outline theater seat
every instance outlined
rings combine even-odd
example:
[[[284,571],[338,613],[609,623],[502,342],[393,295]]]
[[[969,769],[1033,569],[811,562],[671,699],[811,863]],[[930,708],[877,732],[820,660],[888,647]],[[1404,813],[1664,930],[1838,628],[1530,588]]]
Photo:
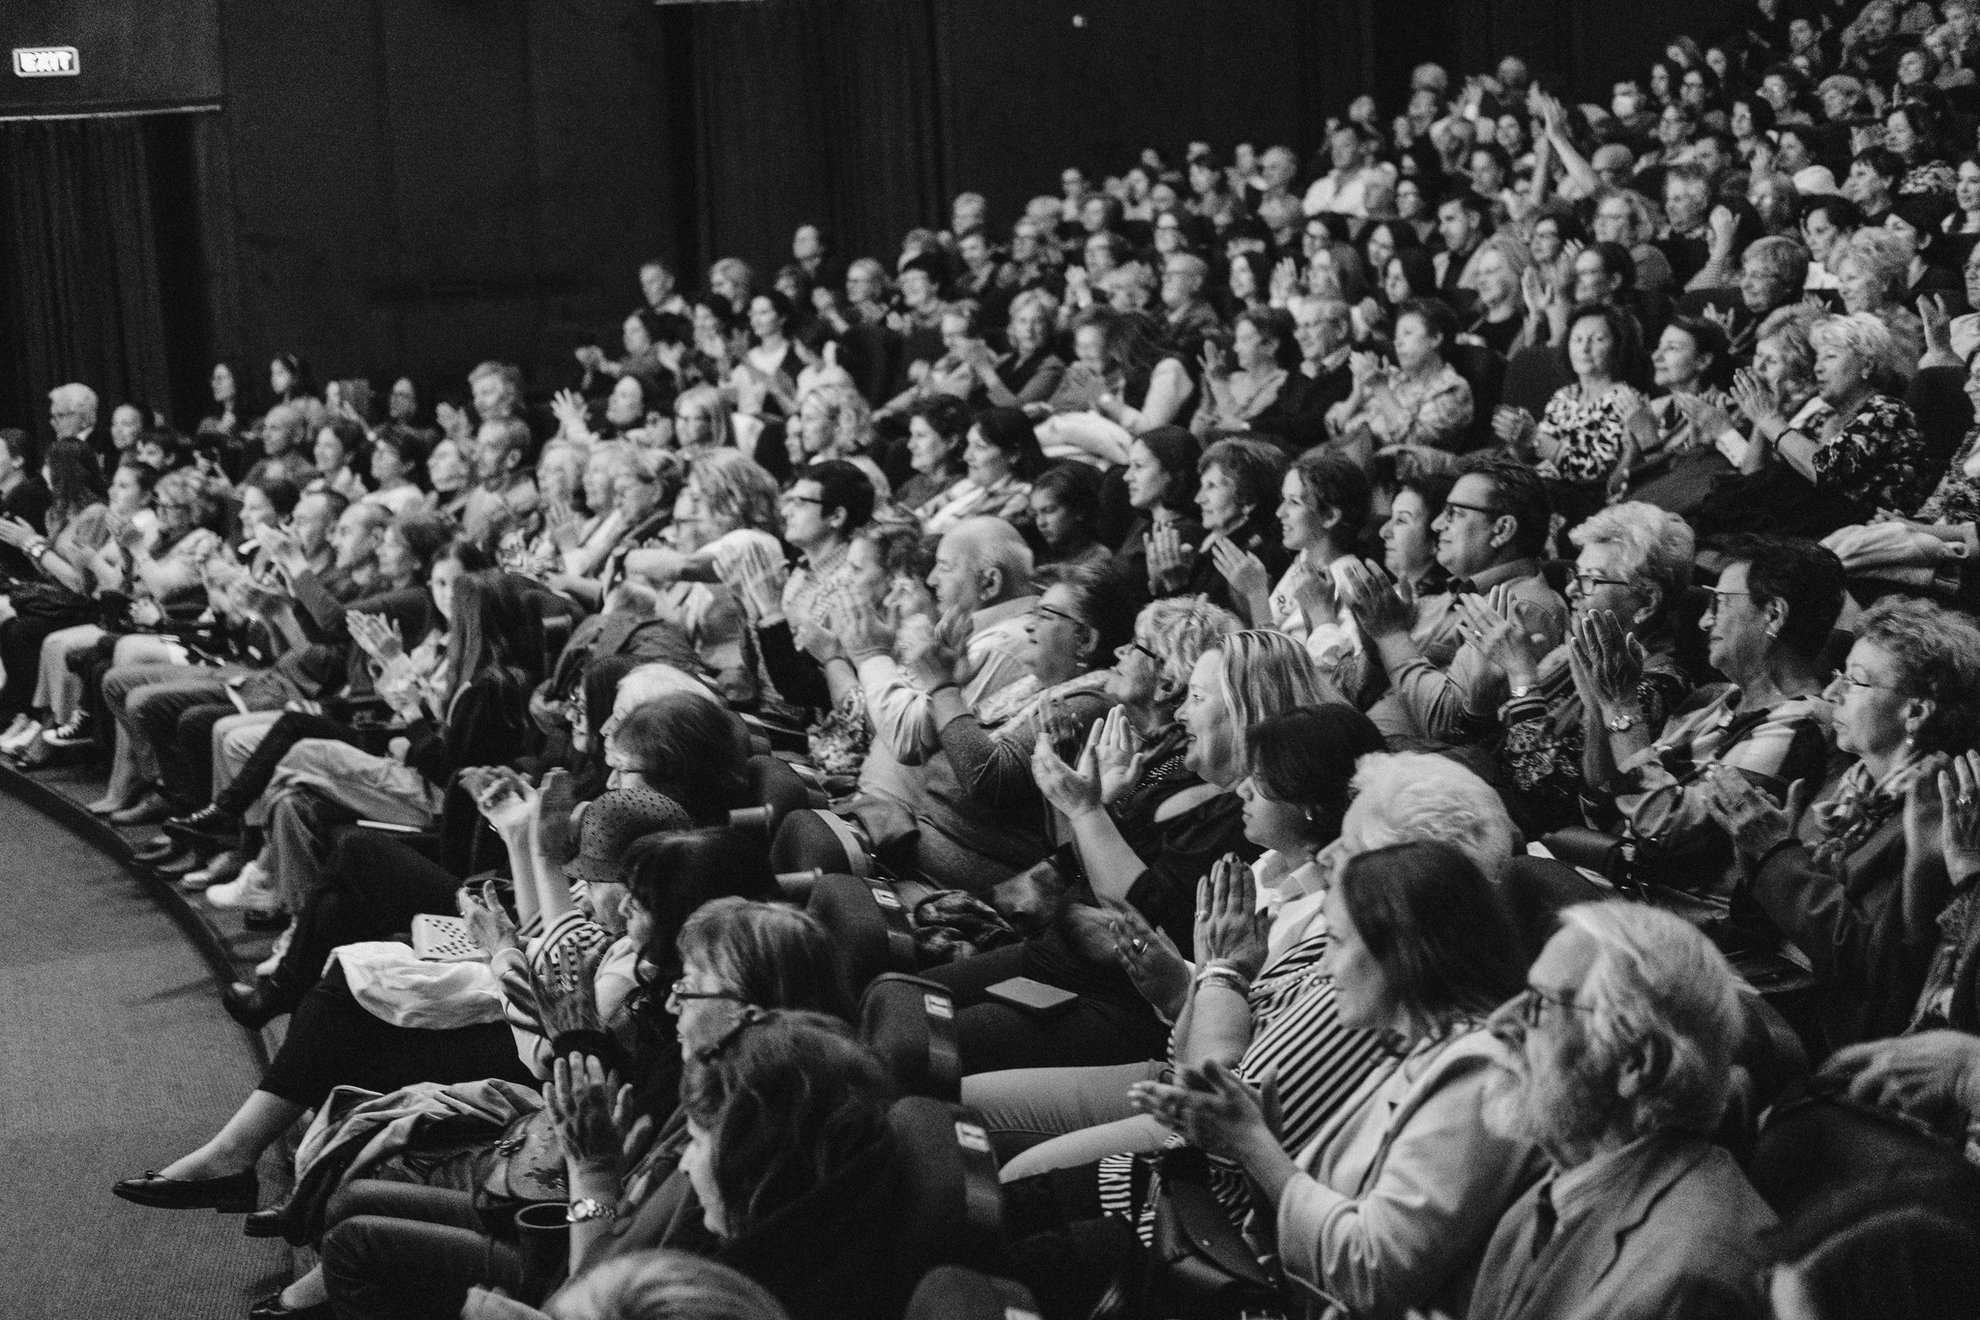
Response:
[[[1734,1049],[1731,1096],[1716,1139],[1744,1162],[1752,1156],[1759,1133],[1761,1118],[1789,1088],[1807,1078],[1810,1065],[1804,1045],[1786,1018],[1752,987],[1742,986],[1739,993],[1743,1019],[1741,1035]]]
[[[803,781],[786,762],[770,755],[752,755],[746,764],[745,773],[751,797],[756,805],[731,811],[729,823],[732,829],[756,833],[767,843],[775,838],[784,819],[793,812],[805,809],[811,804],[809,791]]]
[[[995,1271],[1002,1262],[1002,1202],[996,1167],[987,1134],[972,1110],[928,1097],[910,1096],[895,1103],[887,1119],[903,1152],[902,1223],[906,1226],[894,1249],[895,1261],[915,1270],[951,1263]]]
[[[876,977],[867,987],[860,1003],[860,1036],[893,1072],[903,1093],[955,1102],[960,1097],[960,1070],[953,1000],[946,988],[915,976],[889,972]]]
[[[1522,855],[1514,857],[1505,877],[1505,893],[1515,921],[1531,958],[1536,956],[1554,932],[1559,911],[1576,904],[1597,901],[1614,895],[1582,875],[1573,865],[1547,858]]]
[[[831,935],[850,989],[857,995],[884,972],[914,972],[917,962],[907,906],[884,881],[846,874],[826,874],[818,878],[811,891],[807,907]]]
[[[787,897],[803,902],[818,877],[827,874],[873,875],[875,871],[871,847],[857,823],[826,810],[803,807],[790,811],[777,825],[771,837],[771,864]]]
[[[928,1272],[917,1287],[903,1315],[903,1320],[1040,1320],[1041,1313],[1030,1292],[1018,1282],[958,1266],[944,1265]]]

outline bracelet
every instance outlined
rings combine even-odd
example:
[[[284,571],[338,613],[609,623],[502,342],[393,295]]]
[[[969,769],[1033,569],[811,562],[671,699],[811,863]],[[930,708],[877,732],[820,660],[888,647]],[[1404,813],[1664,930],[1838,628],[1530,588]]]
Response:
[[[1199,989],[1211,984],[1222,984],[1241,996],[1248,995],[1251,985],[1250,980],[1232,966],[1218,962],[1212,962],[1197,972],[1194,984]]]

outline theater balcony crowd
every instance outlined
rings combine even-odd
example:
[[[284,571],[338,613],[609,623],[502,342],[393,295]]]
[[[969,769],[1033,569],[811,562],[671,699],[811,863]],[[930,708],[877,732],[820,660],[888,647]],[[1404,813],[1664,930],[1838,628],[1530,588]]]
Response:
[[[315,1253],[253,1316],[963,1316],[1941,1317],[1980,1315],[1980,427],[1980,15],[1973,0],[1759,0],[1583,105],[1535,83],[1517,56],[1468,78],[1431,65],[1348,106],[1310,162],[1283,146],[1193,144],[1065,172],[1013,217],[969,193],[890,253],[853,255],[800,216],[780,264],[642,265],[633,310],[542,380],[487,360],[460,382],[357,370],[319,384],[296,355],[214,365],[207,414],[183,419],[70,382],[49,391],[52,431],[0,430],[0,750],[24,768],[96,757],[108,784],[92,805],[188,896],[280,938],[222,1001],[246,1027],[287,1022],[266,1076],[212,1138],[114,1186],[140,1206],[246,1213],[245,1229]]]

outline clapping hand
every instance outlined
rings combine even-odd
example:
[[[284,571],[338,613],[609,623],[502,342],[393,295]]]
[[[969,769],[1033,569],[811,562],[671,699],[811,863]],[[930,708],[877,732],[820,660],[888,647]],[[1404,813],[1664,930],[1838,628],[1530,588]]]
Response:
[[[1144,749],[1123,707],[1116,706],[1090,728],[1081,758],[1082,767],[1090,760],[1098,779],[1100,800],[1103,805],[1113,805],[1139,782],[1152,757],[1152,753]]]
[[[1456,598],[1459,631],[1466,641],[1507,676],[1512,687],[1531,686],[1546,652],[1547,634],[1533,627],[1529,616],[1538,607],[1532,602],[1514,597],[1501,586],[1488,597],[1461,595]]]
[[[1570,664],[1577,667],[1576,685],[1604,711],[1611,713],[1634,704],[1647,655],[1640,641],[1626,632],[1612,611],[1596,609],[1571,621],[1568,640]]]
[[[469,935],[487,956],[492,957],[501,950],[519,947],[516,927],[501,902],[499,891],[493,880],[484,882],[479,896],[471,887],[463,886],[457,893],[457,910],[466,923]]]
[[[1177,591],[1188,579],[1197,554],[1196,548],[1186,542],[1174,523],[1158,525],[1143,538],[1151,584],[1157,591]]]
[[[590,435],[585,401],[575,390],[565,389],[557,392],[552,399],[551,408],[560,425],[560,434],[570,438],[582,438]]]
[[[1294,295],[1299,292],[1299,279],[1297,266],[1293,258],[1287,257],[1281,259],[1274,267],[1270,277],[1268,291],[1270,304],[1276,307],[1283,306]]]
[[[0,519],[0,542],[16,549],[21,549],[39,539],[38,535],[28,523],[16,517],[9,516]]]
[[[561,1145],[568,1161],[610,1165],[616,1170],[621,1159],[625,1135],[617,1121],[630,1088],[621,1086],[616,1075],[609,1072],[597,1057],[575,1052],[555,1060],[544,1094]]]
[[[1516,446],[1535,428],[1535,422],[1531,414],[1524,409],[1511,405],[1501,405],[1493,412],[1492,427],[1495,436],[1503,445]]]
[[[1207,338],[1202,345],[1200,353],[1200,361],[1203,373],[1207,379],[1218,380],[1225,379],[1229,374],[1229,368],[1224,351],[1221,346]]]
[[[492,767],[471,778],[465,771],[461,780],[474,799],[478,810],[505,841],[524,837],[535,819],[538,797],[537,790],[517,772],[507,767]]]
[[[1414,622],[1412,609],[1397,592],[1395,582],[1384,569],[1365,560],[1348,560],[1342,567],[1342,593],[1347,607],[1363,630],[1372,638],[1408,632]]]
[[[938,687],[955,685],[973,627],[970,613],[959,607],[947,612],[936,626],[915,639],[905,658],[907,668],[924,690],[932,692]]]
[[[575,510],[566,502],[559,501],[546,506],[543,513],[544,531],[551,544],[563,551],[575,548],[581,540],[582,520]]]
[[[346,615],[347,628],[354,643],[382,665],[404,654],[404,641],[396,623],[388,622],[383,613],[348,611]]]
[[[1963,1031],[1934,1030],[1846,1046],[1838,1051],[1820,1068],[1820,1078],[1844,1084],[1850,1100],[1893,1108],[1931,1119],[1952,1115],[1971,1116],[1980,1110],[1980,1039]]]
[[[1232,852],[1219,859],[1198,882],[1193,944],[1201,960],[1227,963],[1249,981],[1261,971],[1267,955],[1271,917],[1258,909],[1255,883],[1250,867]]]
[[[1951,313],[1947,298],[1943,295],[1925,294],[1918,298],[1916,308],[1921,319],[1924,337],[1928,352],[1951,357],[1953,353],[1950,335]]]
[[[1944,764],[1931,777],[1942,811],[1942,833],[1940,845],[1949,872],[1956,885],[1980,872],[1980,752],[1968,751]]]
[[[1170,1021],[1180,1013],[1187,999],[1192,968],[1167,935],[1151,924],[1130,904],[1109,902],[1106,911],[1116,959],[1148,1003]]]
[[[1790,785],[1785,805],[1780,805],[1738,770],[1716,763],[1702,771],[1705,807],[1744,857],[1755,861],[1792,836],[1794,824],[1806,806],[1812,791],[1805,780]]]
[[[1103,802],[1100,776],[1094,743],[1090,740],[1076,769],[1060,757],[1047,736],[1041,732],[1035,742],[1032,759],[1034,779],[1048,803],[1070,819],[1100,810]]]
[[[896,643],[896,633],[873,607],[863,602],[836,620],[840,630],[840,639],[845,653],[856,661],[871,656],[892,654]]]
[[[1735,404],[1756,428],[1771,440],[1774,433],[1784,421],[1775,395],[1752,369],[1743,369],[1735,373],[1730,392]]]
[[[1276,1110],[1273,1081],[1269,1076],[1262,1092],[1254,1092],[1232,1069],[1214,1059],[1202,1067],[1181,1070],[1175,1084],[1149,1081],[1132,1084],[1128,1093],[1131,1105],[1184,1137],[1190,1144],[1215,1156],[1235,1160],[1261,1143],[1278,1144],[1269,1113]]]
[[[1245,550],[1220,533],[1208,539],[1214,565],[1230,586],[1233,597],[1244,600],[1267,594],[1270,586],[1268,570],[1257,554]]]
[[[1727,431],[1735,429],[1731,416],[1723,409],[1715,405],[1702,396],[1694,394],[1674,393],[1668,397],[1690,426],[1700,443],[1709,445]]]

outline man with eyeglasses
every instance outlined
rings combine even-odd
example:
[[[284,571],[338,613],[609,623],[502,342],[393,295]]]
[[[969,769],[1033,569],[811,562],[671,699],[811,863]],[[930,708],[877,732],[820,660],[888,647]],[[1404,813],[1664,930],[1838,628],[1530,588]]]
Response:
[[[1711,1140],[1727,1106],[1734,1049],[1745,1017],[1737,984],[1727,961],[1698,930],[1674,915],[1643,905],[1613,901],[1570,907],[1528,974],[1528,989],[1493,1014],[1489,1027],[1509,1048],[1510,1065],[1488,1101],[1487,1122],[1502,1134],[1539,1145],[1553,1169],[1506,1213],[1487,1247],[1468,1310],[1471,1320],[1561,1320],[1668,1313],[1698,1288],[1748,1298],[1765,1255],[1758,1238],[1775,1220],[1728,1151]]]
[[[1505,587],[1510,607],[1533,635],[1533,645],[1545,654],[1563,640],[1568,614],[1566,603],[1539,573],[1551,519],[1551,504],[1543,482],[1530,467],[1511,459],[1491,457],[1470,459],[1431,528],[1437,538],[1437,561],[1452,577],[1442,620],[1426,620],[1398,594],[1385,572],[1367,563],[1347,569],[1348,605],[1372,643],[1392,687],[1367,713],[1393,745],[1427,750],[1486,741],[1498,728],[1498,711],[1508,698],[1528,695],[1511,688],[1507,674],[1476,645],[1460,642],[1457,596]]]

